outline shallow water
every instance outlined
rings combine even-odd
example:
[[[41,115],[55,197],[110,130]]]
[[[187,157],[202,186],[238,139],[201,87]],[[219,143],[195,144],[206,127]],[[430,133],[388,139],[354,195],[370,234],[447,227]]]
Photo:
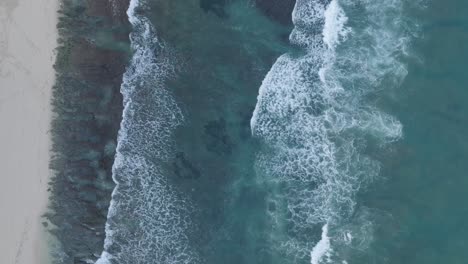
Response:
[[[150,262],[177,263],[269,263],[263,222],[265,205],[263,190],[257,188],[254,175],[255,142],[251,137],[249,122],[254,107],[258,87],[274,59],[288,47],[283,37],[290,29],[270,21],[244,0],[214,8],[194,2],[178,1],[133,1],[129,13],[134,29],[132,37],[134,59],[125,76],[122,90],[126,107],[120,132],[114,176],[118,186],[114,193],[108,221],[106,251],[100,261],[114,260],[118,263],[146,263]],[[129,226],[127,219],[135,223]]]

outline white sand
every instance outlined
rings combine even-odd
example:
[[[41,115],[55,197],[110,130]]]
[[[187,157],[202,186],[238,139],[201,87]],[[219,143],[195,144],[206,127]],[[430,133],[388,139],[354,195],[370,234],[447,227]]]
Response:
[[[0,264],[28,264],[47,263],[48,251],[41,215],[45,211],[48,199],[47,186],[51,174],[48,168],[50,140],[49,130],[51,117],[50,104],[51,88],[54,82],[53,66],[57,35],[56,29],[58,0],[0,0],[0,165]]]

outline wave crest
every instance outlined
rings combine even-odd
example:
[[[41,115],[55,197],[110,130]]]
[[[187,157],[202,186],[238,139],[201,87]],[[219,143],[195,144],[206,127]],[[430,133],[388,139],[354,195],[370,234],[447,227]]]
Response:
[[[261,85],[256,106],[251,121],[252,134],[263,142],[263,149],[259,155],[257,165],[263,184],[268,185],[270,203],[276,205],[269,211],[275,230],[271,242],[290,258],[306,260],[311,257],[311,250],[319,246],[314,244],[320,239],[317,235],[318,227],[324,226],[330,247],[327,251],[327,262],[343,263],[349,251],[343,248],[352,247],[343,241],[343,236],[349,239],[355,237],[356,241],[369,241],[369,238],[358,237],[371,235],[368,217],[360,217],[365,210],[356,210],[356,196],[359,190],[379,176],[380,164],[365,153],[365,149],[371,139],[381,146],[402,137],[402,125],[396,118],[380,110],[372,98],[377,98],[382,90],[388,90],[398,86],[408,73],[400,58],[405,56],[411,35],[401,27],[403,4],[398,0],[389,1],[313,0],[298,0],[292,16],[295,27],[290,36],[290,42],[301,48],[302,54],[284,54],[277,60]],[[360,219],[354,224],[366,226],[368,230],[351,233],[352,228],[347,225],[353,219]],[[322,263],[316,256],[312,263]],[[339,245],[342,249],[332,249],[333,245]]]
[[[95,264],[125,263],[140,264],[155,263],[182,263],[191,264],[199,262],[198,256],[191,247],[188,238],[192,225],[190,218],[192,207],[187,198],[173,186],[169,180],[165,165],[173,156],[173,130],[184,122],[182,113],[170,92],[165,87],[165,80],[175,72],[170,49],[159,40],[151,23],[145,16],[138,14],[137,9],[145,8],[146,4],[145,0],[131,0],[127,13],[133,28],[130,38],[134,53],[123,79],[121,89],[124,99],[124,108],[113,170],[113,176],[116,186],[113,192],[107,220],[105,247],[101,257]]]

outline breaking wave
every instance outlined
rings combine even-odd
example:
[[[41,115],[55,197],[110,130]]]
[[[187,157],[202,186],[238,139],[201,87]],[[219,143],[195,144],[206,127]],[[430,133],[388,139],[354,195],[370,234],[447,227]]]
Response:
[[[112,197],[106,228],[105,248],[97,264],[123,263],[141,264],[156,263],[198,263],[198,257],[190,247],[188,237],[192,224],[190,220],[191,206],[186,197],[171,184],[166,167],[173,156],[173,130],[183,122],[182,113],[172,96],[165,86],[165,80],[175,72],[171,61],[171,51],[158,39],[154,28],[149,20],[141,13],[146,7],[145,0],[131,0],[127,13],[133,28],[130,38],[134,55],[124,76],[121,90],[124,100],[124,109],[113,170],[113,178],[116,184]]]
[[[262,183],[269,187],[269,212],[274,230],[271,235],[272,246],[289,259],[318,263],[345,263],[356,251],[363,252],[372,240],[372,217],[366,208],[357,208],[356,199],[359,190],[378,177],[380,164],[366,153],[366,146],[373,143],[382,146],[402,137],[402,125],[397,119],[383,111],[374,103],[383,91],[398,87],[407,73],[402,57],[406,56],[411,35],[408,31],[402,14],[404,5],[401,0],[382,1],[360,0],[297,0],[293,15],[294,28],[290,36],[290,43],[297,47],[298,51],[282,55],[273,66],[260,87],[257,104],[251,120],[252,134],[263,142],[263,148],[257,160],[257,171],[262,177]]]

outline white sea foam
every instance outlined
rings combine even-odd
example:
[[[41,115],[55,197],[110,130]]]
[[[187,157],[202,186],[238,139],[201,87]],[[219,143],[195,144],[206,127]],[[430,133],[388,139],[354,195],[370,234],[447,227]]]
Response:
[[[331,251],[332,250],[330,246],[330,239],[328,236],[328,224],[325,224],[322,229],[322,232],[321,239],[315,246],[311,252],[311,264],[318,264],[323,260],[329,263]]]
[[[394,117],[380,110],[368,97],[377,96],[380,91],[391,89],[399,84],[406,74],[406,69],[399,59],[405,53],[408,37],[399,25],[402,8],[399,0],[386,1],[348,0],[297,0],[293,15],[294,28],[290,36],[291,43],[300,47],[304,52],[301,56],[286,54],[279,57],[262,83],[251,122],[252,134],[263,141],[266,149],[260,153],[257,163],[260,173],[271,191],[269,199],[277,204],[276,210],[269,212],[280,235],[272,235],[274,245],[291,257],[302,259],[311,258],[319,264],[319,252],[334,252],[325,258],[332,263],[343,263],[345,256],[339,255],[346,250],[332,248],[335,244],[343,247],[363,249],[368,243],[372,228],[368,223],[368,217],[361,217],[362,211],[356,211],[356,196],[359,190],[378,176],[380,164],[363,153],[368,138],[372,137],[380,146],[402,137],[402,124]],[[322,238],[317,245],[312,237],[310,229],[325,222]],[[346,222],[362,227],[361,231]]]
[[[125,74],[121,88],[124,104],[124,108],[121,126],[119,133],[115,159],[112,171],[116,187],[113,192],[106,225],[106,236],[104,250],[96,264],[125,263],[143,264],[152,263],[184,263],[188,264],[198,263],[197,256],[190,248],[187,235],[191,228],[190,215],[190,204],[167,180],[162,164],[172,158],[172,131],[184,121],[181,112],[169,91],[164,86],[164,80],[173,73],[170,51],[157,37],[155,30],[147,18],[134,12],[138,8],[145,8],[144,0],[131,0],[127,13],[134,30],[130,36],[134,54]]]
[[[325,21],[323,32],[323,42],[327,45],[329,49],[335,49],[339,43],[341,39],[346,38],[349,32],[349,28],[346,28],[345,25],[347,23],[348,19],[345,14],[343,10],[339,5],[337,0],[333,0],[328,6],[324,13]]]

